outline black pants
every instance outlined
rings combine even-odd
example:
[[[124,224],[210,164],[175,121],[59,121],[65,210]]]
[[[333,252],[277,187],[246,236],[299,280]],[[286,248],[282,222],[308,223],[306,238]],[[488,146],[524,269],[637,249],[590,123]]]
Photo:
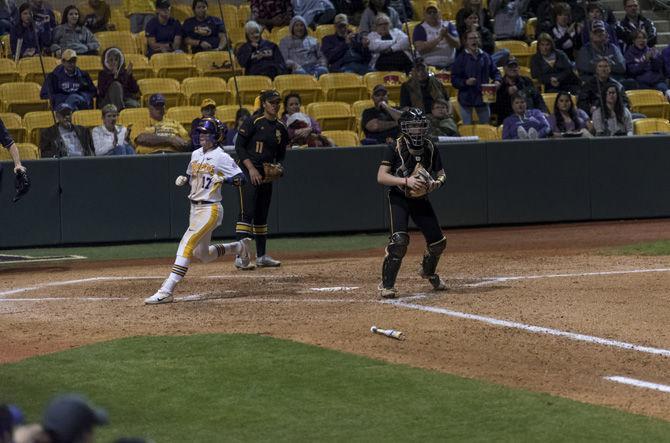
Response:
[[[256,239],[256,249],[258,258],[266,254],[266,242],[268,230],[267,221],[273,188],[272,183],[266,183],[254,186],[247,177],[247,182],[239,188],[240,204],[240,212],[236,228],[236,236],[237,240],[247,237]]]
[[[388,196],[391,226],[390,229],[392,235],[398,232],[408,232],[408,224],[410,216],[424,236],[428,245],[432,244],[441,240],[444,236],[440,227],[439,222],[431,204],[427,198],[407,198],[395,192],[389,192]]]

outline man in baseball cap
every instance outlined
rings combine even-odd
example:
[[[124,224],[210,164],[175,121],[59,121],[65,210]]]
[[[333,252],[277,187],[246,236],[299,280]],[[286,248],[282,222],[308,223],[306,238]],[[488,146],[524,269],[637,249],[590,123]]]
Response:
[[[72,115],[74,108],[67,102],[62,102],[55,107],[54,114],[56,120],[56,124],[41,131],[39,147],[43,158],[60,157],[89,156],[94,155],[94,149],[91,134],[87,127],[72,124]]]
[[[612,63],[612,77],[621,82],[626,90],[633,89],[637,89],[637,82],[632,79],[626,79],[626,62],[624,57],[616,42],[611,40],[611,35],[608,31],[606,23],[602,20],[598,19],[594,19],[590,24],[589,28],[589,42],[584,45],[578,52],[576,58],[576,66],[581,80],[587,82],[592,78],[595,72],[595,66],[594,61],[601,57],[608,58]]]
[[[97,90],[89,74],[77,67],[77,53],[71,49],[67,49],[61,52],[61,64],[55,68],[52,72],[47,75],[41,89],[40,96],[43,99],[49,99],[53,110],[61,103],[67,101],[74,110],[89,109],[93,108],[93,99],[97,94]]]
[[[391,107],[388,103],[388,89],[382,84],[378,84],[373,88],[372,95],[373,107],[364,110],[361,119],[361,125],[366,137],[362,142],[364,144],[385,144],[396,138],[399,133],[399,127],[397,122],[402,112]]]
[[[52,400],[47,407],[43,415],[42,426],[45,432],[49,434],[53,442],[57,443],[85,441],[91,441],[95,426],[106,425],[108,422],[108,416],[105,410],[96,408],[91,405],[81,396],[73,394],[67,394],[56,397]]]
[[[189,151],[192,146],[190,136],[184,127],[177,121],[165,118],[165,114],[166,98],[161,94],[157,93],[150,96],[148,101],[151,124],[136,135],[134,140],[137,154],[163,152]]]

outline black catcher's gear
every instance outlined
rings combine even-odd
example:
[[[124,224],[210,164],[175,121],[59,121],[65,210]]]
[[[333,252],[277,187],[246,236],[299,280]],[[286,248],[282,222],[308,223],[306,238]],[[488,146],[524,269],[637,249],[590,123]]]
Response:
[[[447,242],[446,238],[443,238],[437,242],[428,245],[423,257],[422,263],[421,276],[428,279],[434,287],[439,281],[439,277],[436,276],[435,272],[441,255],[445,249]],[[435,280],[435,283],[432,281]]]
[[[31,184],[30,180],[26,171],[20,170],[16,173],[15,180],[15,184],[16,194],[14,198],[13,197],[13,202],[17,202],[24,195],[29,191]]]
[[[408,139],[409,139],[414,147],[423,147],[424,138],[427,134],[429,129],[429,121],[422,110],[417,108],[410,108],[403,112],[399,120],[401,133]]]
[[[386,252],[386,256],[384,259],[382,269],[382,286],[388,289],[393,288],[404,256],[405,256],[409,242],[409,235],[405,232],[396,232],[391,235],[389,244],[387,245]]]

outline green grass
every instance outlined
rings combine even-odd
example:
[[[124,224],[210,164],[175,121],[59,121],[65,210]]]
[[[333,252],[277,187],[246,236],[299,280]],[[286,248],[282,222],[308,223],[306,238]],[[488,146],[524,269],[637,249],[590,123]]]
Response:
[[[126,244],[121,245],[77,247],[4,250],[0,252],[5,254],[26,255],[38,257],[58,255],[80,255],[92,260],[106,260],[152,258],[172,257],[176,253],[178,242],[158,242],[156,243]],[[387,243],[388,234],[360,234],[345,236],[301,237],[276,238],[268,240],[269,249],[273,252],[307,252],[330,251],[352,251],[383,247]],[[221,240],[226,243],[233,240]]]
[[[59,392],[81,392],[110,412],[111,425],[100,429],[98,441],[109,441],[121,435],[146,436],[161,442],[279,441],[433,441],[458,440],[481,441],[669,441],[670,423],[555,397],[522,391],[425,370],[396,365],[307,345],[255,335],[195,335],[178,337],[138,337],[97,344],[55,354],[37,357],[0,367],[0,399],[23,406],[29,420],[38,420],[42,409],[52,395]]]
[[[603,251],[605,255],[644,255],[655,256],[670,255],[670,240],[661,240],[659,241],[649,242],[627,245],[619,247],[608,248]]]

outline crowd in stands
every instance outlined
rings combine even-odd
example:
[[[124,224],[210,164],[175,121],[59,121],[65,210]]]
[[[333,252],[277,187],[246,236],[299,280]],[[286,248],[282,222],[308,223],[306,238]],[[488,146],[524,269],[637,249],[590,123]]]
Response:
[[[626,91],[653,89],[669,95],[670,48],[658,51],[655,24],[641,14],[638,0],[621,0],[625,15],[620,21],[597,1],[515,0],[461,0],[451,12],[439,9],[444,3],[427,0],[418,9],[408,0],[249,0],[250,16],[243,27],[244,41],[228,41],[226,29],[241,26],[239,22],[229,24],[209,13],[207,0],[192,0],[191,15],[182,22],[174,17],[171,0],[124,0],[123,7],[132,33],[145,33],[147,57],[162,53],[191,53],[231,50],[244,75],[264,76],[273,79],[286,74],[302,74],[319,78],[328,73],[352,73],[363,75],[376,71],[404,73],[398,104],[389,100],[388,82],[371,87],[371,106],[359,115],[362,143],[385,143],[397,136],[399,111],[410,106],[420,108],[432,119],[434,136],[459,136],[458,123],[502,125],[502,138],[542,138],[563,135],[575,136],[632,134],[632,120],[645,115],[631,111]],[[42,156],[65,155],[123,155],[161,150],[186,151],[198,146],[179,122],[165,119],[166,101],[162,94],[155,94],[147,101],[150,126],[131,128],[115,124],[121,110],[142,106],[141,92],[132,67],[119,47],[102,48],[95,33],[117,29],[106,0],[89,0],[85,6],[65,6],[58,24],[53,9],[42,0],[30,0],[17,6],[15,0],[8,0],[0,6],[0,33],[9,34],[11,57],[17,60],[42,54],[57,57],[61,63],[46,76],[40,94],[55,112],[56,124],[44,130],[40,147]],[[292,146],[333,146],[335,142],[323,134],[318,122],[304,111],[299,93],[284,93],[283,122],[288,126]],[[71,123],[74,111],[100,108],[103,124],[91,130]],[[90,74],[77,65],[78,56],[100,55],[102,66],[95,84]],[[519,59],[504,41],[533,42],[534,51]],[[239,120],[247,113],[242,108],[225,141],[233,143]],[[322,24],[332,25],[330,34],[317,37],[314,31]],[[558,93],[556,103],[545,103],[542,93]],[[216,112],[215,101],[203,108],[203,112]],[[268,38],[279,29],[286,29],[281,38]]]

